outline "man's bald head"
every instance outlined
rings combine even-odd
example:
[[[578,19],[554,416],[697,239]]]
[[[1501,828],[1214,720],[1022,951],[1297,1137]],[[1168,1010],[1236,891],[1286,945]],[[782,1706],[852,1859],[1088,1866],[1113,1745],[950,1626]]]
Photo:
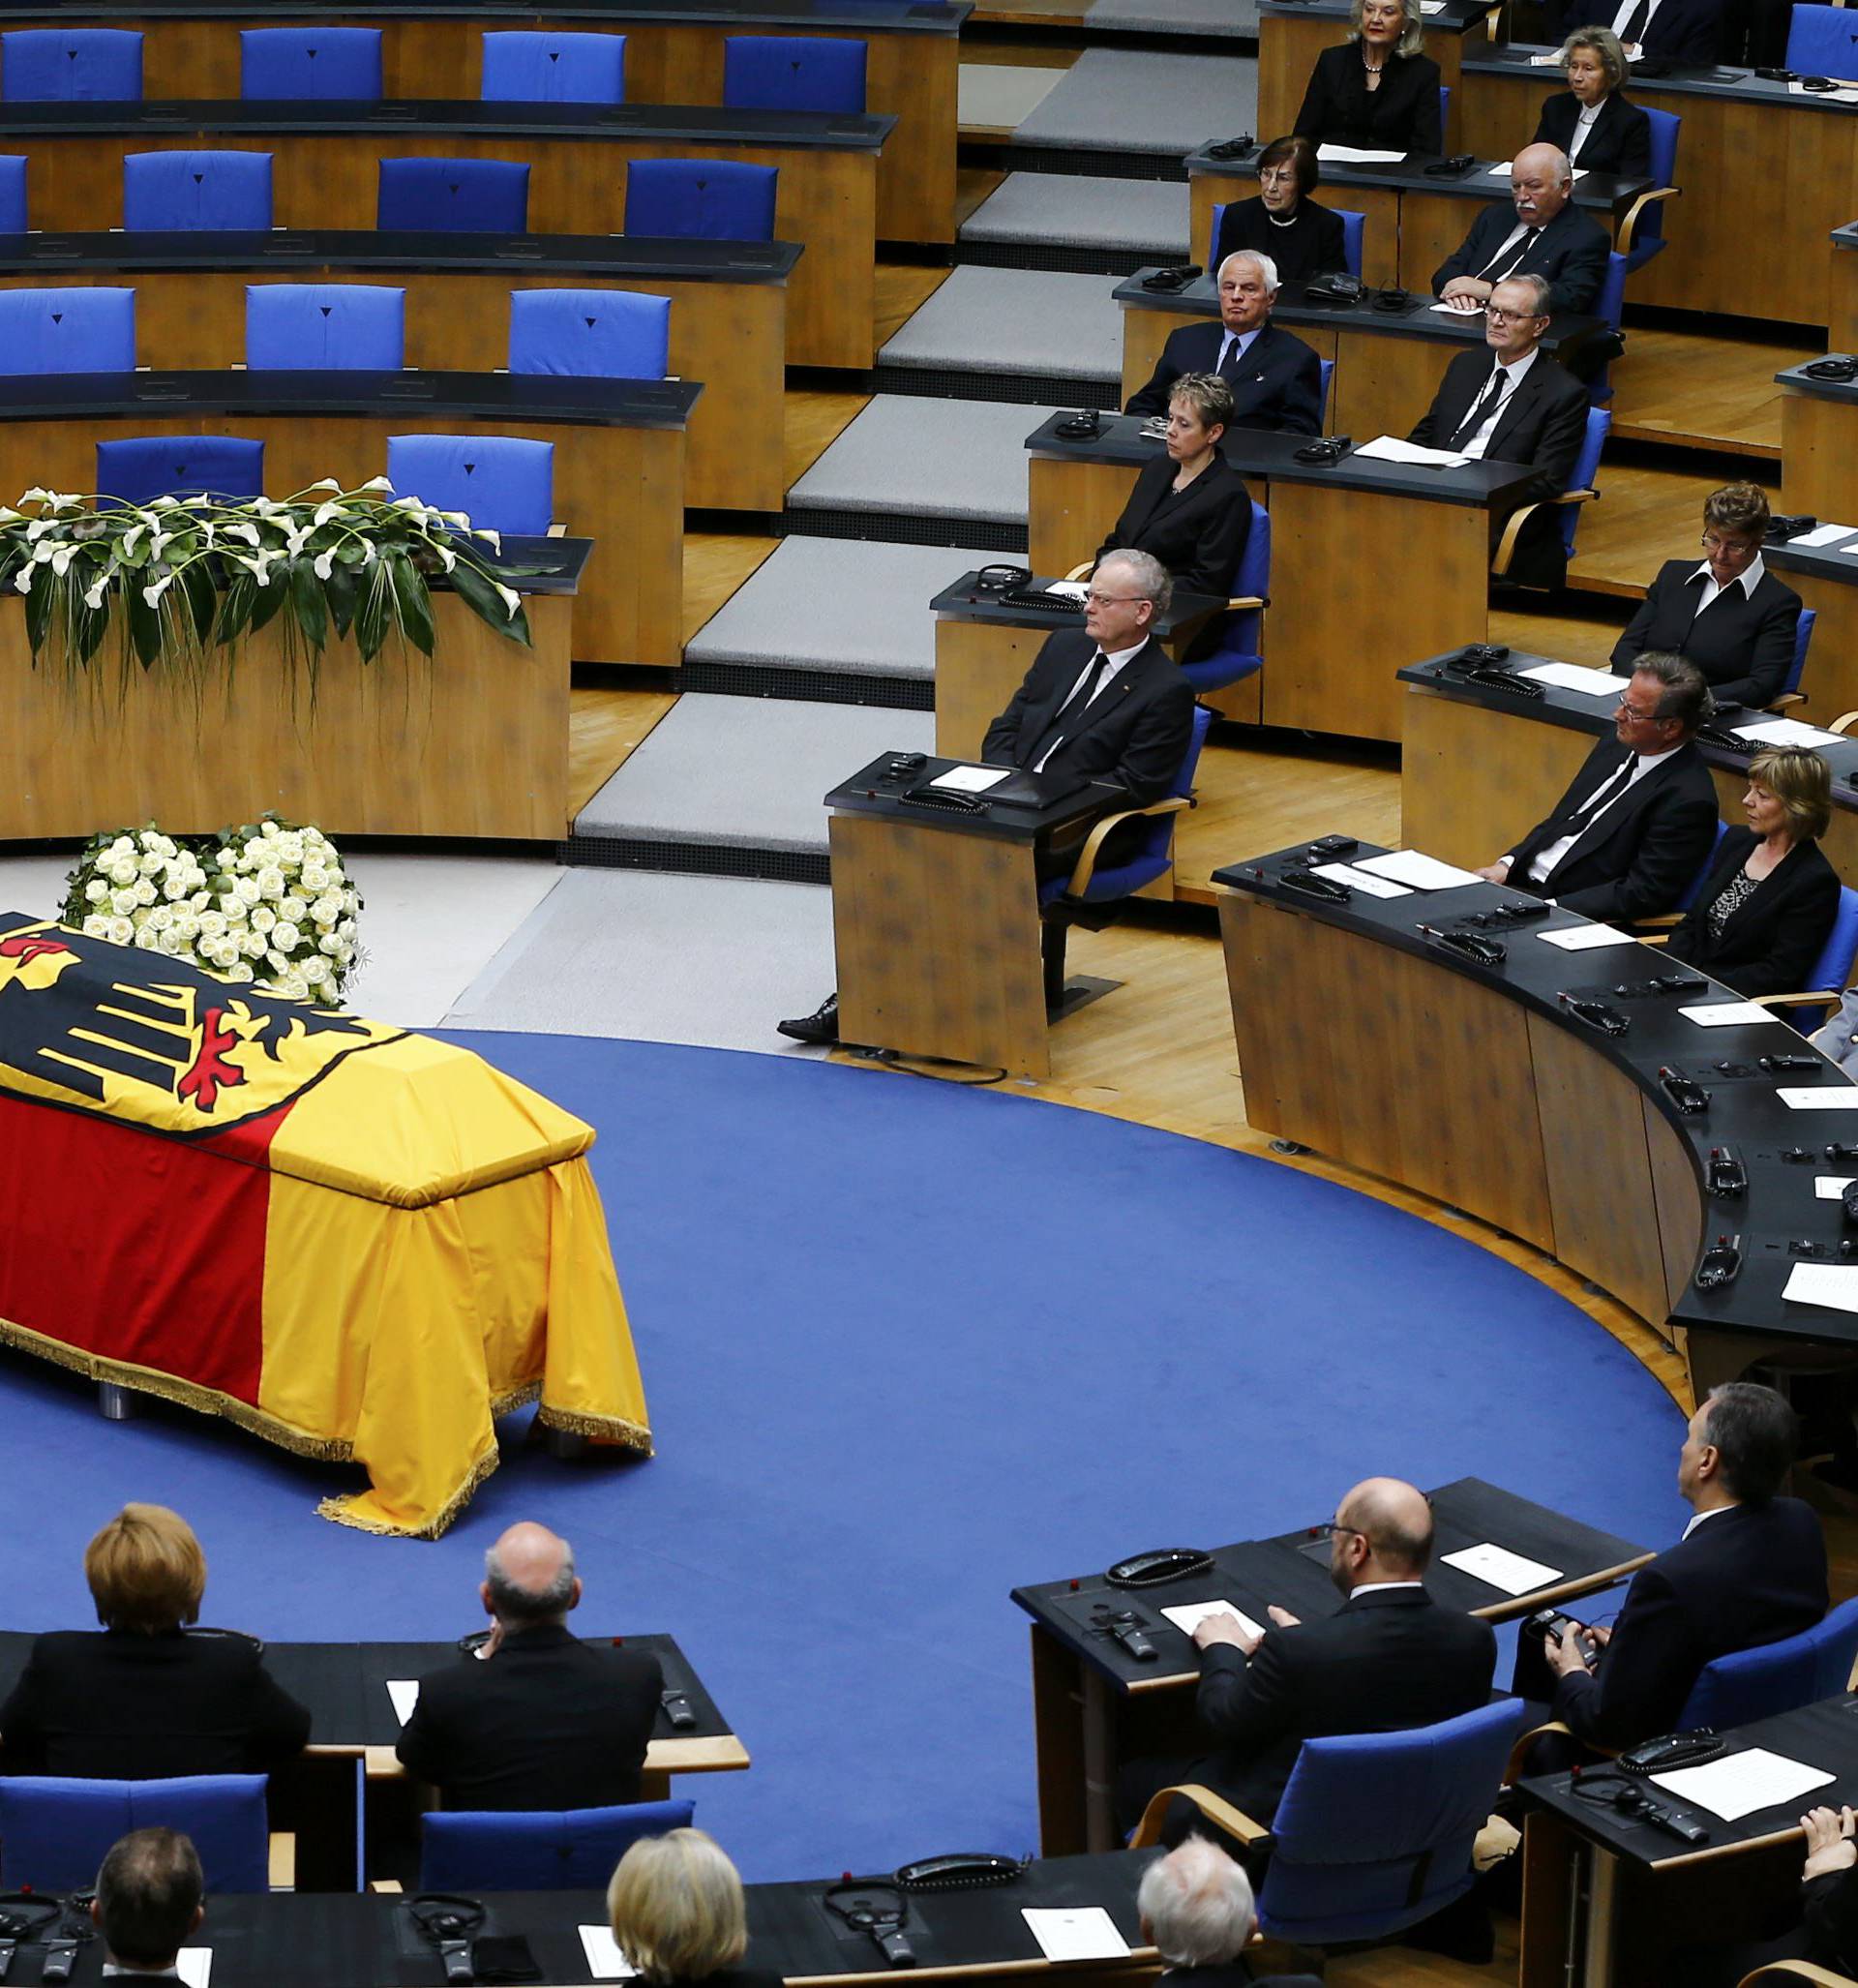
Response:
[[[1553,144],[1536,143],[1517,151],[1511,167],[1512,192],[1518,222],[1525,226],[1543,226],[1554,220],[1569,200],[1573,186],[1573,169],[1567,155]]]
[[[1368,1555],[1380,1572],[1360,1579],[1416,1579],[1423,1575],[1429,1560],[1433,1539],[1432,1513],[1423,1495],[1413,1485],[1385,1476],[1363,1481],[1348,1492],[1337,1509],[1337,1525],[1355,1529],[1356,1536],[1365,1541]]]
[[[575,1574],[573,1551],[566,1541],[538,1523],[523,1521],[509,1527],[487,1551],[483,1596],[488,1611],[510,1629],[560,1620],[580,1600],[581,1584]]]

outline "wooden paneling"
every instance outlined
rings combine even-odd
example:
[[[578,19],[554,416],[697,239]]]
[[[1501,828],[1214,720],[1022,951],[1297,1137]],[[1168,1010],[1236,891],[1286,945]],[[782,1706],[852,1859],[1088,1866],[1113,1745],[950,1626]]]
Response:
[[[1458,249],[1486,203],[1461,195],[1407,191],[1401,195],[1399,237],[1399,284],[1417,294],[1432,294],[1434,272]],[[1486,176],[1483,182],[1492,199],[1507,198],[1507,183]]]
[[[284,670],[276,622],[248,642],[234,671],[216,668],[196,686],[170,671],[99,664],[75,683],[51,666],[29,667],[20,608],[0,609],[0,837],[84,837],[106,824],[158,820],[176,832],[206,831],[267,808],[336,833],[560,839],[568,829],[569,597],[530,598],[531,649],[494,633],[454,596],[435,595],[437,641],[434,661],[391,652],[364,667],[350,646],[332,643],[315,684]]]
[[[1667,1304],[1674,1309],[1690,1283],[1700,1250],[1707,1212],[1690,1148],[1651,1099],[1640,1095]]]
[[[1830,250],[1829,309],[1828,344],[1831,350],[1848,353],[1858,352],[1858,252],[1835,247]]]
[[[1370,325],[1349,323],[1335,331],[1336,368],[1331,415],[1325,426],[1330,432],[1352,435],[1358,442],[1384,434],[1405,437],[1429,407],[1438,383],[1457,347],[1423,339],[1397,338],[1376,333]]]
[[[1120,466],[1033,455],[1028,458],[1029,495],[1029,563],[1034,572],[1061,576],[1094,556],[1119,519],[1136,479],[1137,470]]]
[[[1124,404],[1149,381],[1168,337],[1179,328],[1209,321],[1202,314],[1124,307],[1122,312],[1123,327],[1122,397]]]
[[[1402,686],[1405,698],[1401,777],[1401,834],[1407,842],[1446,861],[1474,869],[1492,862],[1550,811],[1596,741],[1586,735],[1438,694],[1417,686]]]
[[[936,753],[953,759],[977,760],[987,728],[1005,708],[1043,646],[1048,630],[958,619],[944,616],[936,623]]]
[[[1783,398],[1783,506],[1793,512],[1813,512],[1823,519],[1836,520],[1852,508],[1854,460],[1858,460],[1858,405],[1789,391]],[[1817,659],[1818,633],[1815,629],[1813,657]]]
[[[1803,713],[1821,726],[1858,707],[1858,586],[1791,570],[1777,575],[1799,593],[1805,606],[1815,610],[1817,617],[1801,686],[1807,700]]]

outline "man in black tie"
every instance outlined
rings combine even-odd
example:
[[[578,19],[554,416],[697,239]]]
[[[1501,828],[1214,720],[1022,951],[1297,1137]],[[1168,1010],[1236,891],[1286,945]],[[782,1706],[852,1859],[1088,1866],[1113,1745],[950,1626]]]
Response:
[[[1573,204],[1573,173],[1567,156],[1557,146],[1532,143],[1517,153],[1511,166],[1512,203],[1495,203],[1479,214],[1462,245],[1433,275],[1434,291],[1443,301],[1472,312],[1486,303],[1497,282],[1515,274],[1541,275],[1548,285],[1548,313],[1582,313],[1591,309],[1605,279],[1609,247],[1607,233]]]
[[[1597,744],[1550,816],[1480,874],[1602,921],[1630,921],[1673,910],[1712,852],[1718,814],[1717,793],[1693,736],[1712,709],[1708,685],[1693,666],[1675,654],[1642,654],[1615,712],[1615,739]]]
[[[1248,250],[1228,255],[1218,270],[1219,324],[1200,323],[1179,328],[1169,335],[1151,379],[1126,403],[1125,413],[1166,416],[1174,382],[1185,375],[1216,373],[1231,386],[1235,402],[1230,426],[1314,436],[1322,431],[1321,361],[1309,346],[1269,320],[1280,286],[1275,265],[1269,256]]]
[[[1630,61],[1648,57],[1683,66],[1706,67],[1724,60],[1742,61],[1741,48],[1723,45],[1735,39],[1731,26],[1732,10],[1721,0],[1573,0],[1563,15],[1563,32],[1593,25],[1611,26]],[[1761,17],[1762,41],[1748,59],[1780,64],[1785,45],[1785,8],[1764,4],[1753,11]],[[1781,15],[1778,30],[1772,17]]]

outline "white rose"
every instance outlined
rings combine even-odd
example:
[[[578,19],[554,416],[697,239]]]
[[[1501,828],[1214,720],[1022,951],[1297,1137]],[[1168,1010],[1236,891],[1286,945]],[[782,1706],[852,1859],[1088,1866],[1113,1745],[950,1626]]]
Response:
[[[128,889],[119,889],[111,893],[110,902],[112,912],[119,916],[128,917],[135,909],[137,901],[133,888]]]
[[[136,858],[137,868],[143,876],[152,876],[163,869],[163,859],[159,854],[151,850],[146,850]]]
[[[301,933],[297,923],[289,921],[280,921],[274,927],[270,937],[271,946],[276,950],[288,954],[294,952],[301,942]]]
[[[240,935],[238,943],[241,951],[245,956],[255,959],[262,957],[266,949],[264,936],[248,930]]]
[[[225,978],[232,980],[250,982],[254,978],[253,968],[245,961],[241,959],[227,963]]]
[[[138,879],[133,888],[137,902],[143,905],[150,905],[155,902],[157,894],[153,883],[146,876]]]
[[[351,964],[355,957],[356,949],[352,944],[344,940],[340,945],[338,956],[341,963],[345,968]]]
[[[277,992],[285,998],[301,1000],[307,998],[309,991],[308,984],[300,973],[290,972],[282,976],[274,984]]]
[[[217,939],[225,933],[228,921],[222,912],[208,910],[201,913],[198,921],[198,929],[203,936],[209,939]]]
[[[174,919],[173,928],[186,944],[193,945],[199,936],[199,919],[190,912],[183,911]]]
[[[102,878],[95,878],[85,886],[84,896],[87,902],[94,904],[102,903],[109,894],[108,885]]]
[[[223,847],[217,852],[216,861],[219,868],[226,870],[235,869],[238,865],[238,853],[230,847]]]
[[[316,942],[318,949],[321,953],[331,958],[339,958],[344,942],[331,931],[321,935]]]
[[[305,862],[301,872],[300,881],[304,889],[319,895],[327,887],[330,880],[327,868],[321,862],[311,860]]]
[[[112,861],[134,857],[136,853],[134,841],[127,835],[118,835],[110,845],[104,858]]]
[[[342,894],[342,907],[345,913],[351,916],[360,909],[360,901],[358,893],[352,889],[346,889]]]
[[[156,907],[146,913],[146,922],[157,931],[165,929],[172,923],[172,915],[168,907],[164,904]]]
[[[164,883],[162,895],[169,902],[179,902],[189,895],[187,883],[183,877],[171,876]]]
[[[127,917],[118,916],[110,919],[106,935],[110,942],[119,945],[128,945],[133,942],[135,930]]]
[[[127,888],[134,885],[139,873],[133,858],[124,858],[111,861],[107,872],[111,882],[119,887]]]
[[[287,833],[278,838],[274,851],[274,858],[281,865],[293,868],[301,864],[304,857],[304,846],[299,836]]]
[[[346,941],[354,941],[358,932],[358,922],[351,917],[343,918],[337,928],[338,936]]]
[[[283,974],[288,971],[290,963],[285,953],[275,949],[266,949],[262,955],[275,974]]]
[[[260,834],[267,839],[273,839],[278,837],[284,832],[277,822],[273,819],[266,818],[260,826]]]
[[[109,935],[110,922],[107,918],[98,915],[92,915],[85,918],[81,928],[84,935],[96,938],[106,939]]]
[[[180,954],[188,949],[185,938],[175,927],[169,926],[160,934],[160,949],[171,956]]]
[[[277,921],[277,914],[268,906],[261,904],[252,910],[250,917],[253,929],[262,933],[270,933]]]
[[[145,925],[135,932],[134,942],[139,949],[158,949],[161,945],[162,934],[152,926]]]
[[[256,878],[258,894],[267,899],[280,899],[285,894],[285,881],[281,869],[271,866],[259,871]]]
[[[257,904],[261,894],[261,884],[258,878],[252,876],[242,876],[237,879],[235,889],[238,898],[248,906]]]
[[[197,913],[206,911],[212,900],[208,890],[200,889],[193,892],[188,900],[193,910]]]
[[[306,984],[315,988],[330,978],[330,968],[327,961],[320,956],[311,955],[300,964],[299,971]]]
[[[149,912],[146,908],[138,907],[130,914],[130,921],[133,932],[141,929],[145,924],[149,917]]]
[[[278,913],[281,918],[295,923],[301,923],[308,912],[308,907],[302,897],[293,892],[284,895],[277,907]]]

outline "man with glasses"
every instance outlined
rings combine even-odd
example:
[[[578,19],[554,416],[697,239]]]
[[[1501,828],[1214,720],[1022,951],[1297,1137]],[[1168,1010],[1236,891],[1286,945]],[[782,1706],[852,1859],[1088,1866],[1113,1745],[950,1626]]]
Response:
[[[1718,807],[1714,784],[1693,737],[1712,708],[1709,690],[1694,666],[1673,654],[1648,653],[1640,657],[1615,709],[1615,738],[1596,745],[1550,816],[1480,874],[1603,921],[1628,921],[1673,911],[1714,848]]]
[[[1614,673],[1627,677],[1646,650],[1679,653],[1693,664],[1710,685],[1717,704],[1764,708],[1783,692],[1794,654],[1802,604],[1800,597],[1766,568],[1761,553],[1770,519],[1769,498],[1758,486],[1744,481],[1717,490],[1704,501],[1701,564],[1683,558],[1666,560],[1611,654]]]
[[[1433,275],[1434,293],[1443,301],[1473,312],[1488,301],[1495,286],[1508,277],[1523,274],[1540,275],[1549,286],[1546,311],[1575,313],[1590,311],[1605,280],[1609,243],[1606,231],[1573,204],[1573,167],[1559,147],[1540,142],[1518,151],[1511,166],[1512,200],[1492,204],[1478,216],[1461,246]]]

